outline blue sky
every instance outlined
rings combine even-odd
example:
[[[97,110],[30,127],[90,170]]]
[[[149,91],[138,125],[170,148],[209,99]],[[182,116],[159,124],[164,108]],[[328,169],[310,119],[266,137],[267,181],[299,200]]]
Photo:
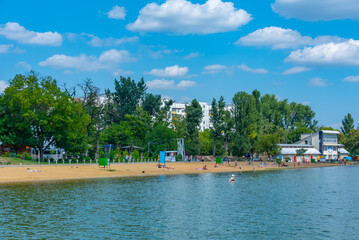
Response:
[[[61,84],[73,86],[90,77],[102,90],[106,88],[113,89],[113,80],[119,76],[130,76],[137,80],[143,76],[151,92],[171,97],[178,101],[186,101],[194,98],[208,102],[223,95],[229,104],[235,92],[259,90],[263,94],[268,93],[275,94],[278,98],[308,104],[316,113],[316,117],[321,125],[339,127],[345,114],[352,113],[358,125],[357,97],[359,88],[359,41],[358,22],[359,2],[355,0],[269,0],[249,0],[223,1],[219,0],[197,1],[176,0],[158,1],[73,1],[13,1],[0,1],[0,92],[4,89],[16,73],[27,73],[31,68],[42,75],[52,75]]]

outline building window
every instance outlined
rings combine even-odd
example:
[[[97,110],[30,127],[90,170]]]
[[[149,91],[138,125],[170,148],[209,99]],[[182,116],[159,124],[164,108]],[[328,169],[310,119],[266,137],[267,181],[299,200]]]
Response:
[[[305,145],[309,144],[308,143],[307,139],[306,141],[305,139]]]

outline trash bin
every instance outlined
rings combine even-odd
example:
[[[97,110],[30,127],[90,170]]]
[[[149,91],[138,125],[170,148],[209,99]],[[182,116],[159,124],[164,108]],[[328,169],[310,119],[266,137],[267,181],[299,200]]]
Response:
[[[221,158],[216,158],[216,163],[221,164],[223,163],[223,159]]]

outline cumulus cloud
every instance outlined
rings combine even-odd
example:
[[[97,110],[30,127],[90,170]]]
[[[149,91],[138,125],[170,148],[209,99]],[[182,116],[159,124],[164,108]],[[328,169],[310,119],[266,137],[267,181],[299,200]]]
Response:
[[[152,75],[162,77],[178,77],[183,76],[187,74],[189,70],[188,67],[179,67],[179,65],[173,65],[175,66],[169,66],[164,68],[166,69],[153,69],[149,72],[148,72],[145,74]]]
[[[291,52],[289,56],[286,59],[287,62],[291,62],[304,65],[330,65],[353,66],[359,66],[359,41],[351,39],[344,42],[338,43],[333,43],[333,42],[325,44],[317,45],[313,47],[308,47]]]
[[[196,51],[198,52],[193,52],[185,56],[184,59],[188,60],[189,59],[195,58],[199,56],[200,56],[200,52]]]
[[[3,36],[10,40],[14,40],[19,41],[19,42],[24,44],[28,44],[47,45],[58,46],[62,44],[62,35],[56,32],[36,32],[28,30],[27,30],[22,26],[15,22],[9,22],[4,25],[0,25],[0,36]]]
[[[240,64],[242,65],[237,66],[237,68],[244,71],[256,73],[263,74],[267,74],[268,72],[268,70],[264,69],[253,69],[244,64]]]
[[[356,20],[359,19],[359,2],[356,0],[276,0],[272,5],[273,11],[277,13],[281,16],[287,18],[294,18],[309,21],[331,20],[342,19],[352,19]]]
[[[262,29],[259,29],[245,36],[240,38],[235,44],[239,44],[247,46],[267,46],[273,49],[282,49],[295,48],[304,46],[321,44],[325,43],[334,42],[336,43],[345,41],[345,39],[335,36],[320,36],[314,39],[308,36],[302,36],[298,31],[290,29],[286,29],[279,27],[272,26],[270,27],[266,27]]]
[[[120,39],[110,37],[108,38],[104,38],[102,39],[96,36],[92,35],[91,40],[87,42],[92,46],[95,47],[110,46],[114,46],[132,42],[137,42],[139,38],[137,37],[139,36],[128,37],[124,36],[126,37],[118,38]]]
[[[8,86],[8,85],[5,81],[1,80],[0,81],[0,93],[4,92],[4,91]]]
[[[187,80],[183,80],[176,84],[174,80],[156,79],[155,80],[149,81],[146,82],[146,84],[149,89],[158,90],[183,90],[190,87],[194,87],[197,86],[196,82]]]
[[[288,75],[295,74],[311,70],[310,68],[301,66],[295,66],[291,68],[286,70],[281,74],[285,75]]]
[[[324,87],[328,85],[328,81],[324,79],[317,77],[310,79],[308,83],[306,84],[309,86],[320,87]]]
[[[131,71],[126,70],[128,71],[126,71],[121,69],[116,69],[113,73],[112,72],[113,76],[117,77],[122,76],[132,75],[135,73]]]
[[[223,2],[220,0],[209,0],[202,4],[194,4],[186,0],[168,0],[159,6],[157,3],[149,3],[141,10],[136,21],[127,25],[127,28],[132,31],[141,32],[162,32],[182,35],[191,34],[208,34],[222,32],[235,31],[241,26],[246,24],[253,18],[244,10],[235,8],[233,2]]]
[[[30,71],[32,69],[31,65],[24,61],[21,61],[17,63],[16,66],[17,67],[24,68],[28,71]]]
[[[116,5],[116,6],[113,7],[107,14],[108,18],[115,19],[125,19],[126,13],[126,11],[124,7],[120,7]]]
[[[70,33],[66,34],[67,39],[74,42],[79,40],[86,41],[87,41],[87,43],[93,47],[114,46],[115,46],[127,43],[136,42],[139,40],[139,36],[135,36],[129,37],[125,36],[121,38],[112,38],[114,37],[101,38],[93,34],[85,33],[78,34],[74,33]]]
[[[344,78],[343,81],[350,82],[359,82],[359,76],[351,76]]]
[[[39,63],[39,66],[46,67],[50,67],[64,69],[73,69],[81,71],[92,71],[92,72],[100,70],[115,68],[121,62],[133,61],[137,59],[131,57],[130,53],[124,50],[110,49],[112,50],[104,51],[98,58],[95,56],[88,56],[84,54],[77,56],[69,56],[62,54],[58,54],[54,55]]]
[[[227,69],[227,66],[219,64],[212,64],[214,65],[209,65],[204,67],[204,70],[206,70],[202,73],[207,74],[215,74],[223,71]]]
[[[0,54],[6,53],[10,52],[14,45],[12,44],[0,44]]]

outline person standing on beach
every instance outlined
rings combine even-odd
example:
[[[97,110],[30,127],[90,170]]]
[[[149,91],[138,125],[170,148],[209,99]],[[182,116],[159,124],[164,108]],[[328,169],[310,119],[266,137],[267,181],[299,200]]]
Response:
[[[235,160],[235,167],[234,168],[238,167],[237,166],[237,160]]]
[[[228,166],[230,166],[230,158],[228,156],[227,160],[228,162]]]

